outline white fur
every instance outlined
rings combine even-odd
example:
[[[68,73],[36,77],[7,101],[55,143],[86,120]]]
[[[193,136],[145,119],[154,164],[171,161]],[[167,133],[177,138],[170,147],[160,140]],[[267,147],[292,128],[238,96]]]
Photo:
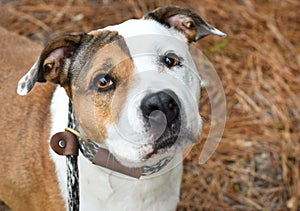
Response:
[[[170,29],[164,26],[156,21],[148,19],[149,20],[139,19],[130,19],[118,25],[109,26],[98,30],[106,30],[117,31],[125,38],[131,38],[136,36],[145,35],[165,35],[173,37],[175,37],[181,40],[186,41],[186,40],[185,36],[177,31],[177,30],[172,28]],[[146,44],[142,42],[137,44],[141,45]]]
[[[52,120],[51,129],[51,137],[56,133],[64,131],[68,124],[68,107],[69,99],[63,87],[57,87],[53,95],[53,96],[50,109],[51,115],[51,122]],[[57,154],[50,148],[50,153],[53,160],[55,164],[56,170],[57,175],[62,195],[66,203],[67,199],[67,175],[66,160],[64,156],[61,156]]]
[[[30,91],[33,86],[34,82],[30,88],[28,85],[29,80],[33,78],[37,71],[38,62],[36,62],[26,74],[19,80],[17,89],[17,93],[22,96],[25,96]]]
[[[228,35],[219,30],[211,26],[211,29],[208,30],[213,34],[223,37],[226,37]]]

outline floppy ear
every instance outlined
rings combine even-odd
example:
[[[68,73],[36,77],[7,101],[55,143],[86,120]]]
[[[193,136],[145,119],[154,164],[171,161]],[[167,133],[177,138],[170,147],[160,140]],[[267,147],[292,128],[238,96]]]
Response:
[[[34,86],[35,82],[44,82],[48,81],[57,84],[59,84],[64,87],[68,82],[68,64],[69,64],[68,60],[71,60],[76,50],[80,45],[89,35],[85,33],[81,33],[79,34],[69,34],[60,36],[54,39],[47,44],[41,54],[39,58],[31,68],[26,75],[21,78],[18,84],[17,93],[20,95],[25,95],[29,93]]]
[[[143,18],[146,19],[152,19],[157,21],[169,27],[174,27],[178,30],[184,34],[189,42],[196,41],[210,34],[214,34],[223,37],[227,35],[220,31],[209,24],[195,12],[188,8],[175,5],[165,5],[167,6],[160,7],[146,14]]]

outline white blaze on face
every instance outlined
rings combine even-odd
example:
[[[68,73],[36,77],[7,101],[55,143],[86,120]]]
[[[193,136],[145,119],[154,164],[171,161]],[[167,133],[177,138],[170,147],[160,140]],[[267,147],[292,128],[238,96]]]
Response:
[[[141,100],[148,94],[158,92],[164,90],[172,90],[177,96],[181,105],[180,112],[181,118],[185,120],[185,124],[181,126],[186,131],[190,131],[194,137],[198,136],[201,130],[202,125],[198,110],[198,104],[200,96],[200,79],[195,66],[189,52],[189,48],[185,37],[179,32],[172,28],[170,29],[153,20],[129,20],[119,25],[111,26],[100,30],[107,30],[116,31],[125,38],[126,44],[128,47],[135,66],[135,74],[131,80],[132,86],[129,92],[123,109],[120,114],[119,122],[114,125],[107,128],[107,138],[106,143],[109,149],[123,164],[132,165],[140,165],[142,161],[146,156],[152,150],[151,145],[158,137],[154,137],[150,130],[146,126],[140,107]],[[169,68],[164,65],[162,59],[169,53],[175,53],[180,59],[182,65]],[[118,99],[117,91],[113,101]],[[121,111],[112,111],[118,113]]]

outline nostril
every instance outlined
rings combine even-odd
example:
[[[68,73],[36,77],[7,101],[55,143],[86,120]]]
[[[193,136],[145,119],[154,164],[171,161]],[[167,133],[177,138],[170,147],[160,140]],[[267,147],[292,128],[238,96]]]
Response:
[[[174,102],[169,102],[168,107],[169,109],[173,109],[174,107]]]
[[[172,112],[174,112],[174,114],[178,114],[179,107],[177,103],[174,99],[170,99],[169,103],[168,104],[168,110]]]

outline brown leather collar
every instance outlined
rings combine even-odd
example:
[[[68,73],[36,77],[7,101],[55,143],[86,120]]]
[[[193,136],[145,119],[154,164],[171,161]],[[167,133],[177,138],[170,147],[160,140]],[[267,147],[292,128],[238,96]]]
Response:
[[[99,148],[93,159],[93,164],[121,173],[125,175],[130,176],[135,178],[139,178],[141,177],[144,170],[143,167],[137,168],[131,168],[124,166],[118,161],[116,159],[108,150],[103,148]],[[68,155],[73,155],[78,156],[79,146],[78,138],[75,135],[68,131],[63,131],[65,132],[60,132],[53,135],[50,141],[50,145],[53,150],[58,154],[67,156]]]

